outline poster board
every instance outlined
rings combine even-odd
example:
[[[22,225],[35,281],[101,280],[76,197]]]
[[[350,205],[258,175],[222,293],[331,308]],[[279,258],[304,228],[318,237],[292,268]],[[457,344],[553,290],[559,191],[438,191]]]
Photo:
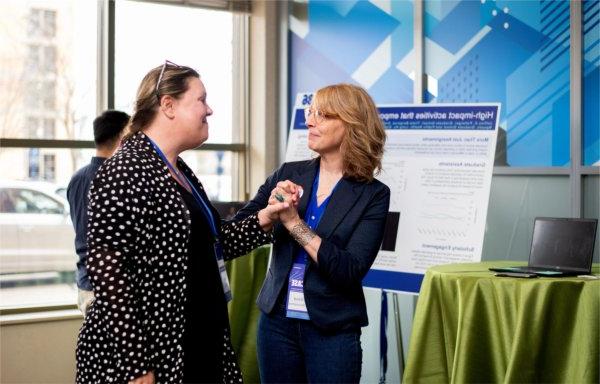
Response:
[[[494,160],[500,107],[498,103],[383,105],[377,107],[386,129],[387,139],[383,161],[383,171],[376,177],[391,188],[391,200],[382,247],[370,271],[363,281],[363,286],[418,294],[425,270],[434,265],[463,262],[479,262],[481,257]],[[318,156],[307,148],[308,134],[303,110],[312,100],[312,93],[297,94],[291,122],[285,162],[303,160]]]

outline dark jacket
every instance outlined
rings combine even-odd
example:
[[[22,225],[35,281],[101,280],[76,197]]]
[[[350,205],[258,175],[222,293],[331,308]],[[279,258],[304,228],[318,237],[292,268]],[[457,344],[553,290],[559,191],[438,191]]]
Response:
[[[375,259],[380,247],[390,199],[390,189],[378,180],[369,183],[357,182],[344,177],[335,190],[318,226],[315,231],[322,239],[318,254],[318,264],[309,259],[306,271],[304,285],[305,300],[310,319],[320,328],[332,331],[366,326],[368,322],[365,301],[361,283]],[[299,247],[282,224],[278,223],[274,229],[273,253],[270,267],[257,301],[259,308],[267,314],[272,311],[281,291],[287,284],[295,253]],[[320,161],[316,160],[285,163],[266,180],[253,199],[236,216],[237,221],[252,214],[267,205],[271,192],[278,182],[289,179],[305,189],[298,208],[300,217],[304,216],[312,191],[312,185]]]
[[[92,286],[88,276],[85,260],[87,256],[87,245],[86,240],[88,216],[87,218],[88,194],[91,183],[94,178],[97,171],[107,158],[100,157],[93,157],[90,163],[76,172],[72,177],[67,188],[67,198],[70,208],[70,214],[75,232],[75,249],[78,256],[76,275],[76,282],[79,289],[90,291],[92,290]]]

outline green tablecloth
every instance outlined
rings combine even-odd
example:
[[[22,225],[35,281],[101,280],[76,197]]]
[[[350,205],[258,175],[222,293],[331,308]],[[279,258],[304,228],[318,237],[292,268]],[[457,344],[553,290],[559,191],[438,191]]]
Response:
[[[229,315],[232,337],[232,344],[237,354],[245,384],[260,382],[257,359],[256,346],[256,340],[257,324],[260,312],[255,302],[265,277],[268,265],[270,246],[265,246],[256,249],[245,256],[226,262],[227,269],[232,289],[233,299],[229,304]]]
[[[581,278],[536,278],[532,279],[497,277],[486,269],[495,266],[512,266],[520,263],[502,261],[437,266],[428,270],[422,284],[415,315],[404,379],[405,383],[428,382],[442,383],[503,382],[507,383],[531,382],[598,383],[600,373],[600,315],[600,280],[585,280]],[[592,273],[599,274],[600,266],[595,264]]]

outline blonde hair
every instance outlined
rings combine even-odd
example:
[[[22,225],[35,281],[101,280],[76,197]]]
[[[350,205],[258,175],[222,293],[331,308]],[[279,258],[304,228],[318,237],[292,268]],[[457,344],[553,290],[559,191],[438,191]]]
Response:
[[[162,65],[152,69],[143,78],[138,88],[133,113],[128,124],[126,134],[123,140],[127,140],[136,133],[141,131],[149,126],[152,122],[157,114],[160,102],[160,96],[169,95],[177,99],[189,89],[189,79],[193,77],[200,78],[199,73],[190,67],[165,64],[164,71],[157,91],[157,83],[163,67]]]
[[[376,106],[369,94],[361,87],[350,84],[336,84],[319,89],[314,96],[313,105],[324,114],[341,120],[345,127],[345,131],[340,150],[343,157],[343,168],[344,176],[360,181],[370,182],[381,170],[386,134]]]

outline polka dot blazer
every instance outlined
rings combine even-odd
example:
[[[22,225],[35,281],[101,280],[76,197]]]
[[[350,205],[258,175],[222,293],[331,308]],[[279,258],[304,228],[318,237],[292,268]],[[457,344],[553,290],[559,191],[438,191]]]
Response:
[[[93,287],[95,299],[80,331],[77,346],[77,383],[125,383],[152,370],[158,383],[178,383],[182,381],[183,360],[182,336],[184,328],[185,279],[190,221],[189,212],[177,189],[177,184],[145,135],[138,132],[124,144],[122,148],[99,169],[90,189],[88,212],[88,250],[87,266]],[[261,231],[256,214],[237,222],[219,223],[225,258],[229,259],[243,255],[258,246],[271,241],[271,236]],[[241,376],[230,342],[229,331],[227,328],[223,334],[225,344],[223,382],[241,382]],[[199,190],[203,187],[183,160],[178,158],[178,166]]]

